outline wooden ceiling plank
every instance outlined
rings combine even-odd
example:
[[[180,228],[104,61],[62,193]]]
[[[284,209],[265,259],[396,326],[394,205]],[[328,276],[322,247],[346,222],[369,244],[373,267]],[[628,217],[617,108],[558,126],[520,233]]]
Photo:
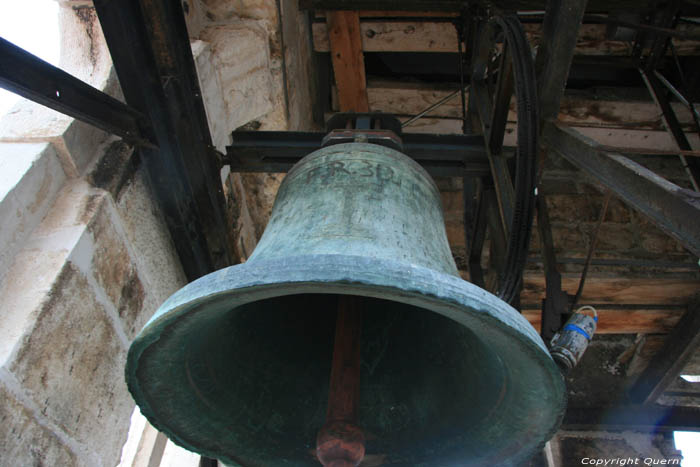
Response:
[[[573,126],[586,126],[606,128],[633,128],[663,131],[664,128],[659,118],[659,111],[653,102],[589,99],[578,96],[565,96],[561,101],[558,120]],[[454,89],[428,84],[407,83],[400,81],[376,80],[368,79],[367,86],[369,104],[374,110],[401,115],[414,115],[454,92]],[[428,117],[461,118],[461,107],[458,99],[451,99],[426,115]],[[681,103],[671,103],[682,125],[689,126],[694,122],[690,113]],[[508,121],[515,122],[517,117],[514,111],[515,103],[511,101],[511,110],[508,117]]]
[[[360,30],[359,14],[355,11],[334,11],[327,14],[327,29],[333,67],[338,93],[339,107],[342,112],[369,112],[369,106],[367,94],[364,60]]]
[[[448,18],[459,17],[459,12],[454,12],[426,11],[376,10],[360,10],[359,13],[360,18],[399,18],[403,17],[422,18]],[[326,11],[322,10],[318,10],[314,13],[316,18],[326,18]]]
[[[636,309],[606,309],[598,308],[599,321],[596,334],[666,334],[672,331],[679,321],[683,313],[682,309],[648,309],[644,308]],[[539,333],[541,324],[541,310],[535,309],[523,310],[522,314]]]
[[[360,29],[363,48],[365,52],[456,52],[457,34],[454,25],[448,22],[404,21],[375,21],[360,22]],[[629,41],[606,40],[606,24],[583,24],[580,28],[575,50],[575,55],[600,56],[630,56],[632,51]],[[317,22],[312,25],[314,51],[330,52],[327,23]],[[700,41],[672,39],[678,55],[698,55],[700,51]],[[539,44],[543,40],[542,25],[530,23],[523,25],[530,44]]]
[[[653,278],[615,277],[588,276],[580,303],[637,304],[653,305],[662,303],[669,305],[685,305],[700,288],[700,279],[690,278],[671,278],[657,277]],[[521,304],[535,304],[540,305],[545,293],[545,281],[542,274],[525,274]],[[562,289],[569,293],[575,293],[581,275],[572,273],[564,273],[562,279]]]

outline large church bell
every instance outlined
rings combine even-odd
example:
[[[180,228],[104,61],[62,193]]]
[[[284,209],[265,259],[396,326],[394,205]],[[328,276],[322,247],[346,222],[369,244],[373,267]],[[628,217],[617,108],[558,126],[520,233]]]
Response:
[[[232,466],[300,466],[329,465],[460,466],[511,465],[528,458],[558,429],[565,402],[564,380],[536,331],[514,308],[490,293],[460,278],[447,241],[438,188],[421,166],[399,151],[400,141],[389,133],[348,130],[331,133],[324,146],[294,165],[280,187],[267,228],[252,256],[244,263],[202,277],[177,292],[162,305],[130,347],[126,372],[128,385],[144,416],[177,444]]]

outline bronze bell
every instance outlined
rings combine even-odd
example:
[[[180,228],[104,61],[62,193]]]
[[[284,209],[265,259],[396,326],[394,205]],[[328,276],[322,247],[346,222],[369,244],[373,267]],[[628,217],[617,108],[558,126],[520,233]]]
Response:
[[[147,419],[179,445],[233,466],[318,466],[324,441],[351,442],[364,453],[363,465],[423,466],[508,465],[527,459],[555,433],[563,414],[566,396],[563,378],[537,333],[517,311],[493,295],[460,278],[448,246],[438,189],[427,173],[411,159],[396,150],[374,144],[348,143],[325,147],[304,158],[286,175],[277,195],[270,221],[255,251],[245,264],[229,267],[194,281],[166,300],[129,349],[126,375],[129,388]],[[362,310],[361,324],[356,320],[355,346],[351,341],[345,355],[336,341],[333,371],[357,372],[359,377],[340,384],[329,389],[338,304]],[[347,411],[354,419],[349,436],[336,433],[332,415],[337,388],[353,393]],[[348,457],[334,465],[357,465],[361,458]]]

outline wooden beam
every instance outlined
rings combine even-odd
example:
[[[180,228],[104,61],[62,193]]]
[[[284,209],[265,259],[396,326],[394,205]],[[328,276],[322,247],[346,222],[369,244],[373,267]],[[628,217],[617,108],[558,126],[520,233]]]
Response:
[[[403,21],[390,21],[388,22],[364,22],[359,25],[361,42],[363,50],[367,52],[393,51],[398,52],[457,52],[457,33],[455,28],[452,24]],[[313,34],[314,50],[318,52],[327,52],[331,50],[327,25],[323,23],[313,23]]]
[[[362,45],[365,52],[457,52],[457,34],[454,26],[447,22],[403,21],[365,21],[360,24]],[[632,49],[629,42],[606,39],[606,24],[583,24],[580,28],[575,50],[575,55],[602,56],[631,56]],[[315,22],[312,27],[314,50],[318,52],[330,52],[327,25],[321,22]],[[700,41],[672,39],[678,55],[700,55]],[[542,25],[534,23],[523,24],[530,44],[539,44],[542,40]]]
[[[335,11],[327,13],[327,29],[335,80],[337,85],[340,110],[344,112],[369,112],[369,105],[367,95],[364,61],[358,12],[350,11]]]
[[[361,10],[358,12],[360,18],[400,18],[404,17],[419,18],[450,18],[459,17],[460,13],[447,11],[443,12],[437,11],[408,11],[376,10]],[[315,10],[315,18],[325,18],[327,13],[322,10]]]
[[[663,349],[654,357],[629,391],[630,397],[634,402],[646,404],[654,402],[675,379],[677,379],[685,365],[700,345],[700,299],[691,300],[687,310],[670,335]],[[694,291],[698,290],[697,286]]]
[[[575,130],[584,136],[591,139],[604,146],[631,147],[638,149],[645,148],[652,150],[669,151],[677,151],[677,147],[671,137],[664,131],[658,131],[639,129],[613,128],[606,127],[572,125],[568,127]],[[461,119],[437,118],[421,118],[406,129],[406,133],[460,134],[462,130],[462,123]],[[510,122],[506,128],[506,132],[504,146],[515,146],[516,141],[514,132],[515,124]],[[692,145],[700,145],[700,137],[696,134],[686,133]],[[407,118],[411,116],[398,114],[399,118],[403,117]]]
[[[651,308],[627,309],[604,308],[598,307],[599,323],[595,334],[666,334],[672,331],[682,317],[683,308],[671,309],[655,309]],[[522,314],[539,333],[541,325],[541,309],[524,309]]]
[[[581,298],[581,303],[591,303],[653,305],[657,304],[678,305],[684,306],[700,288],[700,279],[692,278],[667,278],[659,277],[655,278],[639,277],[602,277],[589,274],[583,294]],[[545,295],[545,282],[544,275],[540,273],[527,273],[524,278],[524,286],[520,301],[524,306],[530,304],[538,307]],[[571,294],[576,292],[581,274],[565,273],[562,276],[562,289]]]
[[[565,95],[561,101],[558,120],[569,125],[605,128],[664,130],[659,111],[654,102],[586,99],[582,97]],[[400,115],[415,115],[454,92],[455,89],[448,87],[387,80],[367,80],[367,90],[370,107],[375,110]],[[427,114],[428,117],[453,118],[461,118],[461,105],[458,97],[448,101]],[[672,106],[680,121],[689,131],[693,122],[690,112],[681,103],[673,103]],[[515,102],[511,101],[510,111],[508,117],[509,122],[516,122]]]

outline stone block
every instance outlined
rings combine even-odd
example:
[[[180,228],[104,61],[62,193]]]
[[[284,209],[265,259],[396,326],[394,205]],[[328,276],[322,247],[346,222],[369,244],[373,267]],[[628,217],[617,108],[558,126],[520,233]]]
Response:
[[[463,182],[462,177],[432,177],[440,191],[461,191],[463,188]]]
[[[93,186],[106,190],[116,199],[126,184],[128,184],[133,177],[135,172],[140,164],[140,158],[132,146],[119,139],[116,139],[109,143],[102,155],[96,162],[86,179]]]
[[[241,0],[234,2],[227,0],[201,0],[207,11],[207,17],[212,21],[216,22],[236,20],[238,18],[250,18],[269,21],[275,23],[277,16],[277,5],[274,1],[266,0],[262,1],[258,0]]]
[[[258,21],[250,20],[237,20],[229,23],[210,26],[203,30],[200,35],[201,39],[209,43],[211,51],[213,67],[218,75],[226,108],[226,120],[230,131],[273,110],[272,104],[269,97],[272,93],[269,40],[268,33]]]
[[[285,174],[277,173],[248,174],[244,173],[240,175],[243,188],[244,188],[248,211],[252,221],[256,237],[260,238],[268,222],[279,186],[284,178]]]
[[[601,252],[613,252],[616,254],[624,255],[624,251],[631,251],[637,249],[640,243],[639,238],[639,231],[638,227],[632,224],[612,224],[605,221],[601,226],[598,234],[598,238],[596,247],[596,251]],[[596,226],[592,225],[588,228],[587,238],[592,238],[593,232]]]
[[[0,217],[3,221],[0,225],[0,277],[0,281],[11,264],[22,243],[31,233],[48,211],[56,195],[66,178],[55,150],[49,144],[13,143],[0,143]]]
[[[552,223],[552,233],[554,241],[555,250],[558,252],[565,252],[566,256],[574,256],[574,252],[587,252],[588,240],[583,234],[581,230],[578,226],[571,226],[567,224],[556,223]]]
[[[565,222],[571,224],[577,224],[581,222],[593,222],[598,220],[602,203],[599,197],[593,197],[585,195],[553,194],[548,194],[546,198],[549,215],[551,222]]]
[[[144,315],[135,321],[137,331],[156,309],[148,307],[151,297],[158,305],[187,282],[176,252],[159,208],[154,202],[144,169],[139,169],[119,193],[116,203],[116,209],[126,240],[134,254],[139,276],[146,290]]]
[[[98,89],[102,90],[107,86],[112,66],[111,58],[94,6],[77,3],[60,3],[58,19],[61,38],[61,51],[59,67],[72,75]]]
[[[464,249],[466,240],[465,235],[463,222],[460,220],[446,220],[445,225],[446,231],[449,244],[453,250],[459,247]]]
[[[656,228],[649,228],[642,231],[640,245],[643,250],[651,254],[657,254],[680,253],[685,251],[684,247],[676,240]]]
[[[147,293],[154,294],[163,302],[181,282],[170,283],[165,293],[161,290],[153,290],[142,278],[143,272],[140,251],[134,249],[128,240],[120,217],[110,197],[105,197],[94,216],[87,225],[87,232],[91,237],[89,242],[81,242],[74,251],[72,257],[80,257],[85,264],[81,264],[85,273],[93,276],[117,312],[122,326],[128,338],[132,339],[159,306],[154,300],[146,300]],[[155,254],[163,249],[154,249],[144,255]],[[168,276],[168,271],[163,271],[163,276]],[[148,230],[148,224],[140,226]],[[124,215],[131,215],[127,210]],[[85,260],[90,257],[89,264]]]
[[[227,206],[227,217],[235,221],[233,234],[235,241],[234,247],[237,261],[242,262],[246,260],[253,251],[257,243],[257,238],[254,224],[248,209],[246,193],[241,182],[241,174],[237,173],[231,173],[225,184],[225,191]]]
[[[91,256],[91,269],[98,283],[102,287],[113,304],[119,304],[122,300],[122,288],[135,281],[139,285],[133,288],[143,291],[143,287],[141,286],[131,258],[124,240],[115,226],[116,219],[112,215],[108,199],[106,196],[88,225],[88,231],[93,237],[92,251],[88,252]],[[136,291],[126,293],[132,296]]]
[[[226,152],[226,146],[231,143],[231,131],[236,128],[228,124],[228,110],[221,81],[220,73],[217,72],[209,43],[200,40],[192,41],[191,47],[197,70],[198,78],[213,144],[220,152]]]
[[[18,340],[10,358],[4,362],[5,368],[12,373],[32,401],[49,420],[77,442],[91,448],[105,465],[118,458],[127,433],[129,417],[134,406],[125,385],[123,375],[126,352],[126,346],[115,330],[114,324],[89,281],[76,266],[69,262],[64,265],[50,292],[33,312],[35,319]]]
[[[0,308],[0,364],[11,373],[39,413],[64,436],[91,450],[90,458],[101,459],[106,466],[118,457],[125,437],[133,404],[123,381],[123,369],[128,341],[169,293],[161,291],[157,300],[140,278],[144,263],[135,260],[135,254],[110,195],[83,182],[75,181],[67,185],[60,193],[46,218],[36,229],[16,258],[2,286]],[[145,230],[158,228],[157,224],[141,226]],[[137,209],[130,210],[128,202],[123,208],[135,214]],[[146,218],[155,215],[148,206]],[[130,199],[124,188],[121,199]],[[181,284],[168,284],[172,290]],[[161,271],[166,278],[170,271]]]
[[[40,308],[46,295],[50,293],[56,279],[68,257],[83,236],[86,224],[93,215],[104,193],[91,189],[86,183],[70,183],[61,190],[48,214],[25,242],[22,249],[18,252],[2,283],[0,293],[3,298],[0,302],[0,334],[4,336],[0,341],[0,362],[6,361],[12,352],[15,344],[32,324],[35,318],[34,311]]]
[[[442,205],[443,212],[446,219],[450,216],[455,216],[461,218],[463,211],[463,199],[461,191],[453,190],[455,191],[441,191],[440,194]]]
[[[59,441],[55,434],[38,424],[27,409],[15,400],[14,396],[0,383],[0,446],[2,446],[2,455],[0,455],[0,467],[30,466],[74,466],[79,464],[73,452]]]
[[[612,196],[609,202],[608,208],[605,219],[606,222],[619,223],[630,223],[633,219],[631,209],[623,202],[614,196]]]
[[[0,127],[3,131],[0,137],[0,142],[17,142],[40,143],[48,142],[52,144],[58,155],[64,172],[70,177],[75,177],[82,174],[96,155],[95,148],[107,140],[108,134],[102,130],[40,105],[26,100],[17,104],[13,109],[0,119]]]

